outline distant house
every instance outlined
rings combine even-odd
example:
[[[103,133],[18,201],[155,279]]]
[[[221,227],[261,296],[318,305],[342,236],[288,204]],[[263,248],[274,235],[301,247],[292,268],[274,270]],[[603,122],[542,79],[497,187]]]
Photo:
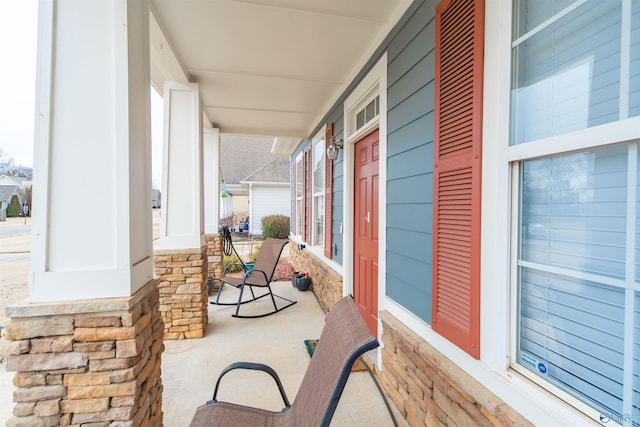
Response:
[[[14,195],[18,187],[9,185],[0,185],[0,221],[6,221],[6,210],[10,202],[11,197]]]
[[[260,220],[264,215],[279,214],[290,215],[289,203],[290,195],[289,185],[290,181],[289,165],[289,157],[271,153],[274,138],[220,134],[220,165],[221,177],[224,181],[225,196],[221,200],[220,219],[229,219],[231,227],[236,227],[249,216],[249,230],[250,234],[261,234]]]
[[[7,175],[0,175],[0,221],[6,220],[6,211],[14,194],[17,195],[21,206],[25,201],[25,190],[32,185],[32,181],[26,178]]]
[[[249,188],[249,234],[262,234],[261,219],[265,216],[277,214],[290,216],[290,180],[289,167],[290,165],[288,156],[276,156],[271,162],[239,182],[243,185]]]

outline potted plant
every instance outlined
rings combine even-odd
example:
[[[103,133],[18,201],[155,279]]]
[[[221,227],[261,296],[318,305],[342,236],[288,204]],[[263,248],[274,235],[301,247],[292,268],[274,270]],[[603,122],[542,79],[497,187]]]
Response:
[[[310,287],[311,283],[311,279],[308,274],[308,272],[302,272],[295,276],[294,277],[294,281],[296,288],[300,291],[305,291]]]

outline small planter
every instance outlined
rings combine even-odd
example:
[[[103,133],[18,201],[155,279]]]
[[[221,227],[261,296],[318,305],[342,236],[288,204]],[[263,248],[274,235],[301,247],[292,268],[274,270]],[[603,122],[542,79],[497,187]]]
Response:
[[[296,280],[297,278],[305,276],[305,273],[297,271],[295,271],[292,273],[292,277],[291,282],[293,287],[296,287]]]
[[[309,288],[311,284],[311,280],[309,276],[300,276],[295,279],[295,284],[296,288],[300,291],[305,291]]]
[[[248,263],[244,263],[244,264],[247,269],[247,271],[252,271],[255,265],[255,262],[246,262]]]

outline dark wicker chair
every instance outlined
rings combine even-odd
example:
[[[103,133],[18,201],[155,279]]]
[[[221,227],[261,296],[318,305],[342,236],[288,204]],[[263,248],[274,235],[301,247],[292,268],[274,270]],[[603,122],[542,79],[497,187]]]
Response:
[[[190,425],[192,427],[217,426],[234,427],[262,426],[273,427],[298,426],[328,426],[332,418],[354,363],[359,356],[379,345],[362,318],[352,298],[348,295],[335,304],[330,313],[294,402],[290,405],[281,383],[275,371],[266,365],[240,362],[231,365],[222,372],[216,383],[213,399],[197,409]],[[285,407],[280,413],[216,400],[218,390],[222,376],[235,369],[248,369],[264,371],[273,377],[282,397]]]
[[[271,282],[282,251],[288,240],[282,239],[267,238],[262,244],[254,266],[250,270],[244,263],[240,264],[244,272],[243,277],[233,277],[227,276],[227,271],[233,264],[227,265],[224,270],[220,280],[220,284],[216,300],[209,303],[216,305],[236,305],[236,310],[232,317],[249,318],[253,318],[262,317],[276,313],[296,303],[297,302],[272,293]],[[273,310],[261,314],[253,315],[242,315],[239,313],[241,305],[251,302],[256,301],[269,295],[273,304]],[[225,284],[230,285],[240,290],[237,302],[230,303],[220,302],[220,297]],[[262,288],[267,291],[261,295],[256,296],[254,292],[254,288]],[[248,287],[252,297],[243,299],[245,288]],[[276,297],[280,302],[280,307],[276,302]]]

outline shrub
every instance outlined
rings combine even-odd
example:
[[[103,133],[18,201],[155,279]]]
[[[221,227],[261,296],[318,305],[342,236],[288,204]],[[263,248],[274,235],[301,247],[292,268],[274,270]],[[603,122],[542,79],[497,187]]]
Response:
[[[238,264],[236,265],[230,266],[227,271],[229,273],[237,272],[242,271],[242,267],[240,262],[238,258],[235,253],[230,254],[232,255],[225,255],[223,259],[223,266],[225,267],[229,264]]]
[[[283,215],[269,215],[261,218],[261,223],[263,239],[271,237],[275,238],[284,239],[289,236],[290,226],[290,217]]]
[[[21,215],[22,213],[22,209],[19,200],[18,196],[14,194],[11,199],[10,202],[9,206],[7,207],[6,216],[9,217],[17,217]]]

